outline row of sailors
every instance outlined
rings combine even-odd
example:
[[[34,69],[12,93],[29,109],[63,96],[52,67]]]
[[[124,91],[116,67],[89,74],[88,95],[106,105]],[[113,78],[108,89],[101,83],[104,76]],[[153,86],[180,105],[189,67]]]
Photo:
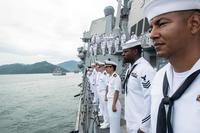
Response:
[[[144,8],[145,15],[150,23],[151,27],[150,36],[153,40],[155,44],[155,49],[159,57],[163,57],[169,60],[169,63],[156,73],[152,67],[141,55],[142,48],[140,42],[134,39],[131,40],[122,45],[123,53],[124,63],[129,63],[130,65],[126,73],[125,82],[123,86],[125,89],[125,116],[127,131],[129,133],[200,133],[199,125],[200,125],[200,83],[200,46],[200,0],[151,0]],[[121,88],[121,80],[115,71],[117,66],[115,62],[111,61],[105,61],[105,68],[109,76],[106,87],[105,96],[105,101],[107,101],[107,109],[110,126],[110,133],[121,133],[119,123],[121,107],[119,100],[119,96]],[[180,36],[176,34],[181,33]],[[97,81],[99,85],[101,82]]]
[[[99,101],[99,106],[100,112],[103,116],[103,118],[104,122],[102,123],[100,128],[102,128],[102,129],[110,127],[110,132],[112,133],[116,133],[121,132],[120,125],[121,105],[119,101],[119,95],[121,91],[121,80],[119,76],[116,72],[117,63],[116,65],[116,63],[112,61],[106,60],[105,63],[104,63],[97,61],[96,64],[92,64],[92,68],[94,69],[89,69],[88,73],[88,77],[90,82],[90,86],[92,91],[94,94],[94,100],[93,102],[95,103]]]
[[[102,129],[110,127],[110,133],[121,133],[120,125],[121,105],[119,99],[120,92],[122,87],[125,88],[125,112],[126,128],[128,133],[151,133],[151,126],[150,121],[156,123],[157,120],[151,118],[151,111],[155,110],[153,113],[155,117],[156,107],[158,110],[158,106],[154,107],[154,106],[159,103],[158,96],[154,94],[160,92],[158,86],[162,86],[162,80],[160,84],[158,81],[159,79],[157,75],[152,84],[152,82],[154,77],[156,73],[152,66],[140,55],[142,50],[140,42],[132,38],[123,45],[123,55],[122,53],[124,63],[129,63],[129,66],[126,72],[125,81],[123,85],[121,85],[121,80],[119,76],[116,72],[117,65],[114,61],[107,60],[103,63],[99,61],[96,62],[96,64],[92,64],[88,71],[88,77],[90,84],[91,89],[94,94],[94,104],[99,100],[100,111],[103,116],[104,122],[100,125]],[[199,129],[194,128],[193,131],[196,131],[193,133],[199,133]],[[200,110],[198,111],[198,107],[193,109],[199,113],[200,113]],[[200,103],[200,93],[197,99]],[[196,65],[198,66],[200,61],[198,61]],[[151,90],[153,84],[154,91]],[[155,104],[155,99],[157,99],[157,103]],[[188,131],[192,129],[187,127]],[[193,94],[199,93],[195,91]],[[154,96],[152,101],[151,96]],[[200,116],[197,114],[193,116]],[[156,132],[154,126],[154,133]],[[170,65],[166,65],[167,68]],[[196,122],[200,124],[200,121]],[[189,117],[186,118],[190,119]],[[166,68],[163,69],[166,70]]]
[[[90,44],[88,50],[89,48],[90,54],[91,55],[95,55],[93,56],[97,55],[98,47],[99,45],[100,47],[100,48],[102,55],[105,55],[106,54],[106,50],[108,50],[108,54],[112,54],[113,52],[113,47],[115,50],[115,52],[119,51],[120,47],[120,41],[119,37],[114,37],[116,38],[107,39],[103,39],[99,44],[97,43],[92,43]]]
[[[151,84],[151,81],[155,73],[154,69],[150,65],[143,57],[137,57],[137,61],[130,65],[129,69],[127,70],[126,77],[127,82],[122,86],[126,89],[125,96],[125,116],[127,128],[128,133],[136,133],[139,131],[149,132],[150,118],[150,94],[149,88]],[[101,62],[96,62],[96,68],[94,64],[92,64],[92,68],[95,68],[88,71],[88,77],[90,82],[91,88],[94,93],[94,102],[97,102],[97,98],[99,101],[100,111],[103,115],[104,122],[101,124],[101,128],[106,128],[110,126],[110,133],[121,133],[120,125],[121,105],[119,99],[119,95],[121,91],[121,80],[119,76],[115,71],[117,66],[116,62],[105,60],[105,64]],[[127,53],[126,48],[123,55],[125,59],[123,60],[127,62],[126,56],[127,58]],[[127,45],[132,45],[128,44],[131,42],[127,42]]]
[[[126,35],[125,34],[124,32],[121,36],[122,37],[112,35],[111,33],[111,35],[107,37],[104,34],[102,37],[97,35],[95,35],[92,37],[92,40],[91,42],[88,49],[90,53],[90,55],[94,55],[95,56],[97,55],[98,47],[99,46],[100,46],[101,54],[104,55],[106,54],[106,49],[108,52],[108,54],[113,54],[111,53],[117,52],[119,51],[121,46],[124,45],[127,39]],[[136,34],[134,34],[134,31],[131,35],[131,39],[136,39],[138,38]],[[97,39],[93,39],[93,38],[95,38]],[[95,40],[97,41],[92,41],[94,40]]]
[[[116,35],[111,33],[110,35],[106,36],[105,34],[99,35],[97,34],[93,35],[93,36],[89,45],[88,44],[88,49],[90,53],[90,55],[95,55],[93,56],[97,55],[98,47],[100,47],[101,53],[103,55],[107,54],[106,53],[106,49],[108,52],[108,54],[112,54],[114,50],[116,52],[120,50],[120,45],[122,45],[126,42],[127,38],[125,34],[126,33],[122,33],[119,37],[119,35]],[[134,36],[136,36],[135,33]]]
[[[122,88],[125,88],[125,117],[127,129],[128,133],[138,133],[149,132],[150,122],[150,117],[151,119],[150,112],[150,90],[151,82],[155,74],[155,71],[149,63],[141,56],[142,48],[140,42],[134,38],[128,41],[122,46],[123,50],[123,55],[124,63],[130,63],[129,67],[126,73],[125,81]],[[102,62],[96,62],[96,66],[94,69],[94,64],[92,64],[93,71],[89,75],[90,82],[92,91],[94,92],[94,102],[96,102],[96,99],[99,98],[100,108],[100,112],[103,114],[104,122],[101,126],[101,128],[107,128],[110,124],[110,133],[121,133],[120,125],[121,105],[119,99],[119,95],[121,91],[121,80],[119,76],[116,71],[117,64],[112,61],[106,60],[104,65]]]

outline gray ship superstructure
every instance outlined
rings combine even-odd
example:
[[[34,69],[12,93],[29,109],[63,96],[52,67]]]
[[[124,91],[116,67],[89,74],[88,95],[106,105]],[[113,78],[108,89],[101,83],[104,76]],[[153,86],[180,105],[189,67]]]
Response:
[[[149,61],[152,66],[157,70],[166,64],[166,60],[157,57],[154,49],[153,44],[149,37],[148,33],[149,25],[147,19],[143,17],[143,11],[144,5],[150,0],[131,0],[133,1],[125,0],[117,0],[118,4],[116,18],[114,15],[114,8],[111,6],[105,7],[104,12],[105,16],[92,21],[90,27],[88,31],[83,33],[82,42],[83,40],[85,46],[78,48],[78,56],[81,60],[79,66],[83,72],[83,82],[82,86],[83,88],[81,94],[79,109],[76,126],[75,132],[86,133],[99,133],[103,132],[108,133],[110,130],[99,130],[99,123],[101,120],[97,114],[98,106],[92,104],[92,97],[91,93],[89,89],[89,85],[86,76],[86,68],[97,60],[102,62],[107,59],[110,59],[118,64],[117,71],[123,81],[126,69],[126,64],[123,64],[122,59],[122,49],[121,45],[131,38],[135,38],[139,39],[142,43],[143,51],[142,56]],[[125,131],[125,125],[122,114],[121,126],[124,133]],[[124,99],[122,94],[121,100],[124,105],[123,99]],[[123,109],[122,112],[123,115]]]

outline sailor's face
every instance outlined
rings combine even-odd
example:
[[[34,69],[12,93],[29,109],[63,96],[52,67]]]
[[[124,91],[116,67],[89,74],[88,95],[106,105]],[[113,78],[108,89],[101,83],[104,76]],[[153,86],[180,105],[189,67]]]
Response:
[[[153,18],[150,22],[150,38],[153,40],[154,46],[158,56],[163,57],[167,59],[169,59],[175,56],[181,55],[181,54],[185,53],[185,49],[186,49],[189,43],[190,42],[187,42],[189,34],[188,32],[188,28],[186,18],[181,12],[173,12],[171,13],[167,13]]]
[[[100,66],[99,71],[102,72],[106,69],[105,68],[104,66]]]
[[[99,65],[95,65],[97,66],[95,68],[98,73],[99,70]]]
[[[123,62],[126,63],[130,63],[133,59],[135,55],[135,53],[134,49],[128,48],[130,49],[124,49],[122,54],[123,58]]]
[[[111,74],[112,68],[112,66],[105,66],[105,69],[108,74]]]

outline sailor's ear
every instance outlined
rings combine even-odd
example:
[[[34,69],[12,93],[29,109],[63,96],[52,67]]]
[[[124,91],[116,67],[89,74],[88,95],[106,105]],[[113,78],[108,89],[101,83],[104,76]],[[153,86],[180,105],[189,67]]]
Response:
[[[190,30],[192,34],[195,34],[200,32],[200,13],[198,12],[194,12],[188,20],[189,26],[190,26]]]

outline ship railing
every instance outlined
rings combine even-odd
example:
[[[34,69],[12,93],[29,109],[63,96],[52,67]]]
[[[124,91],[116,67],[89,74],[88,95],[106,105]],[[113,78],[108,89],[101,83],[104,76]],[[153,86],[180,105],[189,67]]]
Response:
[[[92,112],[93,111],[92,97],[93,97],[90,89],[88,88],[90,88],[88,80],[84,74],[83,79],[82,88],[82,92],[80,93],[81,97],[79,103],[79,109],[77,118],[76,122],[75,131],[79,132],[80,133],[87,133],[94,129],[94,128],[90,126],[93,125],[93,126],[97,125],[93,123],[97,123],[98,119],[97,117],[96,119],[96,116],[96,115],[93,115],[94,116],[95,116],[95,117],[92,117],[92,116],[92,113],[94,113],[95,114],[96,112]],[[77,96],[79,95],[78,93]],[[93,132],[95,133],[95,131]]]
[[[98,130],[98,126],[100,126],[100,119],[98,115],[98,109],[99,105],[98,102],[96,103],[91,102],[93,101],[93,94],[91,90],[90,91],[90,86],[88,80],[88,78],[84,77],[83,82],[83,96],[82,107],[82,111],[81,126],[84,132],[85,133],[95,133],[99,132],[96,130]]]

